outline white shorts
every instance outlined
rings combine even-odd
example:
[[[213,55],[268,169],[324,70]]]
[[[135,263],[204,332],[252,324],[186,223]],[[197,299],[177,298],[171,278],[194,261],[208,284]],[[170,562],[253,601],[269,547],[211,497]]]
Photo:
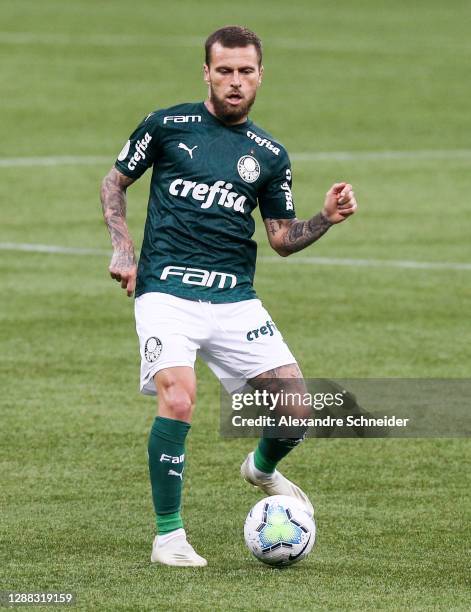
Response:
[[[141,364],[140,389],[143,394],[155,395],[156,391],[153,376],[162,369],[177,366],[188,366],[193,368],[198,353],[230,393],[241,387],[245,381],[271,369],[297,362],[259,299],[254,299],[238,302],[218,304],[188,300],[164,293],[153,292],[144,294],[135,300],[135,310],[136,328],[140,344]]]

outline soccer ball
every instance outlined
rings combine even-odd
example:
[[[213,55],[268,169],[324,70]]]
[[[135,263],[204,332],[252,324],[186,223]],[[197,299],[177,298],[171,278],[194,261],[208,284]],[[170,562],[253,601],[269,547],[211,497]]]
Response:
[[[275,495],[261,500],[251,509],[246,519],[244,527],[244,534],[246,545],[256,558],[265,563],[274,566],[287,566],[297,562],[306,557],[314,546],[316,531],[314,519],[302,502],[293,497],[282,495]]]

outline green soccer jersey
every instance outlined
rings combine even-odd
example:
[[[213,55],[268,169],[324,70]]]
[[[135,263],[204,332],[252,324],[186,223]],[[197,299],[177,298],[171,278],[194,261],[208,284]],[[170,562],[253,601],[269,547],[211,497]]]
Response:
[[[227,126],[210,113],[203,103],[188,103],[150,113],[132,134],[119,155],[115,165],[120,172],[133,179],[139,178],[149,166],[153,166],[145,231],[138,268],[136,297],[149,292],[162,292],[188,299],[220,303],[240,301],[256,297],[253,287],[257,247],[252,238],[255,226],[252,214],[258,203],[263,218],[291,218],[295,216],[291,187],[291,166],[286,150],[268,134],[250,121],[234,126]]]

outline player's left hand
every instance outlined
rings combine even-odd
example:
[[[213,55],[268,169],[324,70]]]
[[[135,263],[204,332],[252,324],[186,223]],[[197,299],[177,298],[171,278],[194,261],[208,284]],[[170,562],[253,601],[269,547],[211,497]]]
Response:
[[[350,183],[341,182],[333,185],[326,194],[324,205],[322,212],[325,217],[333,224],[340,223],[350,216],[355,213],[358,207],[352,187]]]
[[[137,268],[134,255],[134,251],[122,250],[114,250],[109,268],[110,276],[121,284],[121,287],[126,290],[128,298],[133,295],[135,289],[137,272]]]

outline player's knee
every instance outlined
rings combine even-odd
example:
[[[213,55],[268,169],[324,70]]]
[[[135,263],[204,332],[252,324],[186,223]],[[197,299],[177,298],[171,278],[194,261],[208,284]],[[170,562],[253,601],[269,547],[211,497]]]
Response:
[[[162,385],[159,391],[159,413],[163,416],[174,419],[189,422],[191,418],[195,404],[195,393],[194,389],[186,387],[175,382]]]
[[[166,417],[189,422],[195,405],[196,395],[196,386],[193,371],[189,372],[185,370],[181,370],[177,372],[170,369],[159,372],[155,378],[158,391],[159,414]]]
[[[174,395],[165,402],[166,412],[170,414],[173,419],[190,422],[194,406],[194,402],[192,400],[190,395],[184,392]]]

